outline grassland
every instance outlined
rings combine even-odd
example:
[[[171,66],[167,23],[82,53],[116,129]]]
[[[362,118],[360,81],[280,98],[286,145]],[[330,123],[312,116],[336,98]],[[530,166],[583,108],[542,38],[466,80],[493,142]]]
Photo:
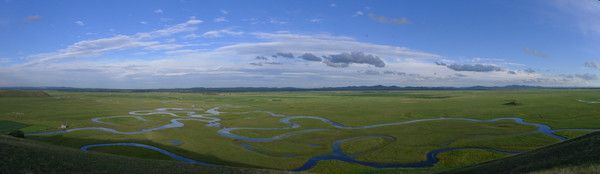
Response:
[[[266,173],[284,173],[279,171],[256,169],[251,169],[228,167],[207,167],[188,164],[172,161],[141,159],[101,153],[84,153],[76,149],[62,147],[39,142],[0,135],[0,173],[12,173],[16,174],[21,173],[25,174],[32,173],[99,173],[141,173],[146,174],[155,173],[159,174],[166,173]]]
[[[223,127],[246,127],[279,128],[288,126],[263,111],[287,115],[319,116],[349,126],[358,126],[432,118],[462,118],[489,119],[505,117],[518,117],[530,122],[547,124],[554,129],[569,128],[600,128],[600,105],[580,102],[576,100],[600,100],[600,91],[592,90],[499,90],[495,91],[444,91],[352,92],[248,92],[226,93],[122,93],[100,92],[68,92],[46,91],[52,97],[0,97],[0,129],[4,132],[17,129],[27,132],[34,132],[59,130],[61,125],[68,124],[69,128],[102,126],[124,131],[131,131],[167,124],[172,117],[161,115],[147,117],[145,122],[130,118],[117,118],[105,119],[110,125],[95,123],[90,120],[97,117],[127,115],[130,111],[151,110],[158,108],[190,108],[201,110],[217,107],[224,113],[218,116]],[[337,140],[361,136],[382,135],[394,137],[394,142],[375,138],[350,141],[343,144],[342,148],[358,160],[385,163],[403,163],[424,161],[427,152],[436,149],[454,147],[475,147],[494,148],[518,151],[528,151],[559,142],[558,140],[537,132],[535,127],[522,125],[509,120],[486,123],[481,123],[453,120],[443,120],[368,129],[338,129],[321,121],[306,119],[293,120],[303,127],[291,130],[238,130],[233,133],[250,137],[269,137],[289,132],[314,128],[322,128],[326,130],[295,135],[282,140],[267,142],[246,142],[220,136],[216,132],[222,128],[204,126],[205,122],[191,121],[181,121],[186,125],[181,128],[169,129],[134,135],[122,135],[96,131],[81,131],[49,136],[30,136],[26,138],[63,146],[77,148],[87,144],[121,142],[133,142],[151,145],[194,159],[220,165],[287,170],[302,166],[310,157],[331,153],[333,143]],[[427,173],[449,170],[508,156],[508,154],[483,150],[461,150],[442,153],[437,157],[441,160],[435,166],[423,169],[379,169],[336,161],[322,161],[308,172],[325,173],[371,172],[410,173]],[[116,147],[106,147],[92,150],[142,158],[165,159],[158,154],[143,149]],[[561,131],[556,133],[571,138],[583,135],[590,131]],[[250,144],[255,151],[242,148],[242,144]],[[517,101],[519,105],[504,105],[508,101]],[[182,141],[175,146],[172,140]]]
[[[600,164],[600,148],[597,147],[600,142],[600,132],[595,132],[587,135],[563,142],[538,149],[525,153],[472,166],[445,172],[449,174],[456,173],[464,174],[475,173],[503,174],[506,173],[526,173],[530,172],[539,173],[562,173],[566,174],[575,173],[598,173],[598,164]]]

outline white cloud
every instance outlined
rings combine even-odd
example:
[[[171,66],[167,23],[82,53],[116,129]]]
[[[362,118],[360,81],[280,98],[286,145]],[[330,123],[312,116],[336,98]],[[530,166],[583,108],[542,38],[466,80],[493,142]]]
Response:
[[[465,71],[458,72],[434,63],[442,56],[432,53],[396,46],[362,42],[349,37],[326,34],[301,34],[285,32],[265,33],[249,33],[247,37],[255,37],[256,41],[241,43],[234,43],[215,48],[207,49],[184,48],[186,44],[172,43],[163,43],[153,40],[140,40],[137,34],[128,36],[122,35],[102,40],[82,41],[63,50],[52,52],[53,56],[73,57],[76,52],[85,55],[95,52],[99,54],[131,48],[139,48],[155,51],[162,51],[165,56],[155,58],[151,60],[124,55],[119,59],[70,59],[49,62],[43,66],[33,66],[14,68],[2,68],[5,78],[22,85],[131,88],[199,87],[250,86],[285,86],[308,87],[362,85],[460,86],[483,85],[533,84],[538,85],[582,85],[598,83],[592,75],[548,75],[512,68],[505,60],[476,58],[472,62],[490,62],[503,69],[498,71],[481,72]],[[307,60],[295,57],[309,53],[315,57],[337,55],[352,52],[359,52],[377,57],[386,64],[379,67],[367,64],[354,63],[344,67],[333,68],[318,59]],[[220,36],[244,33],[226,30],[212,31]],[[294,58],[270,57],[277,53],[294,54]],[[168,30],[172,31],[191,31],[189,30]],[[252,63],[263,66],[251,66]],[[266,57],[259,60],[257,56]]]
[[[314,19],[310,19],[309,22],[316,23],[321,23],[322,21],[322,19],[318,18],[312,18]]]
[[[84,26],[86,24],[84,22],[80,21],[75,21],[74,23],[80,26]]]
[[[269,18],[267,22],[271,24],[286,24],[289,22],[280,20],[273,18]]]
[[[133,48],[141,48],[145,47],[154,48],[167,48],[167,46],[159,46],[162,44],[157,41],[152,41],[152,39],[169,36],[179,33],[190,32],[196,30],[196,26],[202,22],[202,21],[192,18],[184,23],[162,29],[149,32],[139,33],[132,35],[118,35],[111,37],[92,40],[86,40],[75,43],[63,49],[53,52],[39,54],[33,55],[29,57],[30,61],[25,65],[33,65],[50,61],[68,58],[87,57],[100,55],[107,52],[115,51]]]
[[[228,29],[224,29],[222,30],[216,30],[208,31],[202,34],[202,37],[209,38],[216,38],[226,36],[239,36],[243,34],[244,34],[244,32],[238,31],[233,31]]]
[[[229,11],[221,9],[220,12],[224,15],[230,14],[229,13]]]
[[[215,17],[213,21],[218,23],[219,22],[228,22],[228,20],[224,17],[217,17],[216,19]]]
[[[195,33],[191,33],[193,34],[189,34],[183,37],[183,38],[188,39],[192,39],[202,37],[202,36]]]
[[[135,37],[142,39],[149,39],[168,36],[178,33],[195,31],[197,29],[197,25],[202,23],[204,21],[196,19],[195,17],[191,17],[187,22],[175,25],[176,26],[168,27],[163,29],[152,31],[153,32],[139,33],[135,34]]]
[[[159,51],[162,50],[173,50],[181,48],[186,46],[187,45],[175,44],[150,44],[152,45],[145,46],[144,49],[147,50]]]
[[[356,11],[354,15],[353,14],[354,17],[358,16],[362,16],[365,14],[361,11]]]
[[[545,53],[541,51],[534,49],[528,48],[524,48],[523,51],[525,54],[536,57],[541,58],[548,58],[548,55]]]
[[[25,20],[30,22],[34,22],[38,21],[42,19],[42,16],[38,15],[29,15],[31,16],[27,16],[25,19]]]
[[[158,14],[162,14],[163,12],[163,10],[161,9],[157,9],[153,11],[154,13]]]
[[[569,0],[553,0],[552,3],[560,10],[566,13],[575,19],[584,34],[591,34],[600,35],[600,2],[597,0],[579,0],[575,1]]]
[[[370,13],[368,16],[373,20],[380,23],[388,24],[401,25],[408,24],[409,22],[409,20],[408,19],[404,17],[399,18],[395,18],[379,15],[375,15],[377,14]]]
[[[149,23],[145,21],[140,21],[139,23],[145,25]]]

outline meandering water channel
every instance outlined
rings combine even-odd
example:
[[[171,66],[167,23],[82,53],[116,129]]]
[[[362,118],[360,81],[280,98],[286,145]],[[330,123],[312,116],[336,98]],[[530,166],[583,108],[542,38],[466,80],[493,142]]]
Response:
[[[411,124],[422,122],[452,120],[486,123],[508,120],[513,121],[518,124],[536,127],[538,132],[561,141],[567,140],[567,138],[556,134],[557,131],[570,130],[595,131],[599,129],[553,129],[546,124],[526,122],[521,118],[497,118],[488,120],[484,120],[468,118],[432,118],[361,126],[347,126],[319,116],[288,116],[269,112],[265,112],[274,117],[280,117],[279,122],[283,123],[288,126],[276,128],[262,128],[248,127],[222,128],[217,132],[221,136],[247,142],[268,142],[280,140],[299,134],[329,130],[325,128],[309,129],[289,132],[269,137],[249,137],[235,134],[231,131],[250,130],[291,130],[301,128],[300,124],[293,122],[293,120],[302,119],[309,119],[318,120],[328,124],[332,127],[338,129],[368,129],[389,126],[393,126]],[[130,115],[101,117],[92,118],[91,121],[101,124],[111,125],[113,124],[102,120],[113,118],[131,117],[141,121],[148,121],[143,117],[154,115],[169,115],[177,118],[170,119],[170,123],[162,126],[134,131],[126,132],[104,127],[88,127],[76,128],[54,131],[29,133],[26,135],[45,135],[60,134],[77,131],[91,130],[108,132],[116,134],[123,134],[128,135],[139,134],[166,129],[185,127],[185,124],[179,121],[188,120],[206,122],[206,126],[219,127],[221,119],[217,118],[222,112],[218,111],[218,107],[205,110],[205,114],[197,114],[198,110],[181,108],[160,108],[148,111],[133,111],[128,113]],[[387,135],[372,135],[368,136],[361,136],[337,140],[332,145],[332,152],[326,154],[314,156],[310,158],[301,166],[291,171],[303,171],[308,170],[317,165],[319,161],[326,160],[338,160],[354,164],[378,168],[413,168],[430,167],[434,165],[438,162],[437,155],[445,152],[457,150],[475,149],[492,151],[513,154],[521,152],[494,148],[472,147],[458,147],[442,148],[429,151],[426,155],[426,160],[418,162],[406,163],[385,163],[361,161],[348,154],[342,150],[341,145],[347,141],[363,138],[381,138],[387,141],[395,141],[395,138]],[[215,165],[209,163],[187,158],[157,147],[143,144],[127,142],[121,143],[92,144],[81,147],[82,152],[98,147],[117,146],[126,146],[142,148],[155,151],[168,156],[176,160],[187,163],[201,165]],[[264,154],[270,155],[257,149],[248,144],[242,143],[242,148]],[[188,116],[181,116],[177,114],[184,114]]]

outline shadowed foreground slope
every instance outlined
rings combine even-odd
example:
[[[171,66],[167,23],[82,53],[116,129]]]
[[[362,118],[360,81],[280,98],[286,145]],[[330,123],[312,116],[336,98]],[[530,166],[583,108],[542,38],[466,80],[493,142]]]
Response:
[[[538,149],[525,153],[480,164],[447,172],[449,174],[453,173],[468,174],[485,173],[489,174],[498,173],[526,173],[530,172],[543,171],[543,173],[552,173],[561,171],[565,172],[575,168],[584,168],[587,170],[594,170],[599,163],[600,165],[600,132],[596,132],[563,142]],[[575,171],[579,170],[571,170]]]
[[[281,171],[228,167],[221,166],[213,167],[200,166],[171,161],[143,159],[134,158],[108,154],[91,152],[85,153],[75,149],[57,146],[30,140],[16,138],[0,135],[0,173],[142,173],[146,174],[155,173],[285,173]]]

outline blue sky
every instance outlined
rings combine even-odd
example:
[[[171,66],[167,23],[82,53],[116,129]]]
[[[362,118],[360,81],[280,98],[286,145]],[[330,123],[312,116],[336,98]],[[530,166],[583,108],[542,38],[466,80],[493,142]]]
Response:
[[[319,87],[361,85],[433,86],[512,85],[569,86],[600,86],[600,2],[596,0],[569,1],[565,0],[431,1],[381,1],[377,0],[347,1],[153,1],[30,1],[2,0],[0,7],[0,86],[57,86],[111,88],[240,87]]]

